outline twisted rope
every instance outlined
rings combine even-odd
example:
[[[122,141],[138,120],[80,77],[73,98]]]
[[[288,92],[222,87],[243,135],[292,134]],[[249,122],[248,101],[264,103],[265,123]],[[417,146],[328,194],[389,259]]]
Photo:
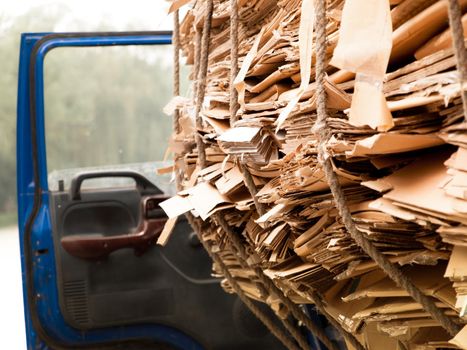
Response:
[[[173,79],[173,96],[180,96],[180,62],[179,58],[180,52],[180,31],[179,16],[179,12],[177,9],[174,13],[174,28],[172,37],[172,41],[174,46],[174,51],[173,64],[174,68]],[[180,121],[179,123],[180,116],[180,112],[178,108],[174,110],[173,125],[173,129],[175,134],[179,134],[181,130]]]
[[[200,30],[197,28],[195,28],[195,39],[194,48],[195,52],[194,57],[194,90],[193,95],[194,103],[196,103],[196,99],[198,94],[198,77],[200,64],[201,52],[201,39],[202,35]]]
[[[179,14],[179,10],[174,11],[174,27],[172,39],[174,49],[173,54],[173,64],[174,68],[173,73],[173,96],[180,96],[180,33]],[[173,132],[175,136],[181,132],[180,116],[180,112],[178,108],[174,109],[173,122]],[[180,170],[174,166],[174,170],[175,182],[177,191],[181,191],[181,184],[183,176]],[[177,164],[177,160],[183,158],[184,154],[177,154],[174,151],[174,165]]]
[[[322,343],[326,345],[329,350],[337,349],[335,344],[329,339],[322,329],[316,326],[303,311],[286,296],[281,289],[277,287],[273,281],[265,275],[262,269],[258,267],[249,266],[255,273],[257,277],[266,289],[268,293],[276,295],[280,300],[289,310],[295,318],[304,324],[308,330],[318,337]],[[230,113],[230,124],[232,127],[237,119],[238,103],[238,95],[233,83],[238,71],[238,7],[237,0],[231,0],[231,25],[230,29],[231,41],[231,70],[229,88],[230,86],[230,99],[229,103]],[[244,246],[240,238],[230,227],[221,215],[217,215],[216,218],[222,228],[235,249],[240,256],[240,261],[248,263],[248,255]],[[257,189],[252,176],[247,167],[239,161],[239,166],[242,173],[244,182],[254,202],[256,209],[260,216],[266,212],[264,205],[260,203],[256,195]],[[299,343],[303,347],[300,343],[300,333],[291,325],[284,323],[284,325]]]
[[[292,336],[297,342],[300,348],[304,350],[308,350],[310,349],[310,345],[309,345],[307,340],[304,336],[303,334],[297,326],[293,321],[287,318],[286,318],[282,320],[281,321],[285,328]]]
[[[313,129],[318,141],[318,149],[319,161],[324,171],[326,179],[329,185],[335,201],[336,206],[346,228],[359,247],[376,262],[379,267],[399,286],[406,290],[413,299],[422,305],[422,306],[449,334],[454,335],[460,330],[460,326],[455,323],[440,310],[436,306],[432,299],[423,294],[403,272],[394,265],[380,252],[375,247],[356,226],[353,220],[337,177],[333,170],[330,156],[327,153],[326,145],[330,134],[327,128],[326,92],[324,86],[326,58],[326,27],[327,21],[325,4],[326,0],[316,0],[316,19],[317,23],[316,28],[316,54],[317,58],[316,62],[317,104],[317,121]]]
[[[255,207],[259,215],[262,216],[266,211],[264,204],[260,202],[256,196],[257,192],[258,192],[252,176],[246,165],[239,160],[238,164],[243,176],[243,181],[247,188],[254,202]]]
[[[231,46],[230,54],[231,58],[230,77],[229,91],[230,97],[229,103],[230,109],[230,126],[232,127],[237,119],[236,113],[237,113],[239,105],[238,104],[238,93],[234,86],[233,82],[238,73],[238,28],[239,24],[238,13],[238,5],[237,0],[230,0],[231,12],[230,34]]]
[[[213,10],[213,0],[207,0],[206,10],[201,41],[201,47],[199,64],[199,68],[197,76],[197,90],[195,111],[197,132],[196,135],[196,142],[198,153],[199,164],[202,169],[206,166],[206,159],[205,146],[200,132],[203,128],[203,122],[200,113],[205,94],[209,56],[209,49],[211,30],[211,25]]]
[[[248,265],[252,268],[260,282],[261,282],[269,293],[278,297],[296,319],[303,323],[308,330],[312,333],[330,350],[338,350],[337,345],[328,338],[323,329],[319,327],[309,319],[307,315],[294,303],[288,298],[280,288],[276,286],[274,282],[269,277],[264,274],[263,270],[259,267],[255,267],[250,264]],[[239,235],[235,233],[222,216],[218,215],[216,218],[224,232],[236,250],[242,260],[246,261],[248,263],[249,257]],[[258,260],[256,253],[252,253],[253,260],[256,261]]]
[[[252,270],[261,284],[259,286],[263,288],[266,295],[265,300],[268,295],[274,295],[278,297],[285,306],[285,301],[290,299],[283,295],[282,291],[274,285],[277,291],[272,289],[271,285],[272,281],[265,275],[261,268],[255,267],[248,263],[248,254],[239,237],[231,229],[221,214],[216,214],[214,219],[218,222],[227,238],[227,244],[237,252],[237,260],[242,268]],[[296,341],[303,350],[309,350],[309,346],[307,341],[295,324],[286,318],[285,319],[279,318],[284,327]],[[329,350],[334,350],[335,348],[330,347]],[[293,305],[298,308],[296,305],[290,302]],[[253,253],[253,257],[257,258]],[[323,333],[325,338],[327,336]],[[297,320],[301,320],[298,317]]]
[[[254,304],[252,300],[247,297],[218,254],[214,253],[211,245],[201,236],[202,229],[200,223],[190,214],[185,214],[190,224],[198,235],[200,241],[210,257],[218,266],[230,285],[243,303],[268,329],[287,349],[296,350],[301,350],[293,341],[292,342],[282,329],[278,327],[267,314],[262,311],[258,306]],[[301,349],[307,349],[306,347]]]
[[[326,310],[325,306],[323,302],[323,297],[316,292],[312,292],[310,296],[315,306],[317,311],[324,316],[331,325],[351,344],[355,350],[366,350],[363,346],[357,339],[354,335],[345,330],[340,323],[335,320]]]
[[[202,103],[204,99],[206,87],[208,62],[209,56],[209,46],[213,8],[213,0],[208,0],[202,35],[200,40],[201,48],[198,59],[196,60],[197,53],[195,51],[195,59],[199,66],[194,68],[197,73],[196,96],[196,104],[195,108],[196,124],[198,131],[196,135],[196,143],[198,151],[199,164],[202,170],[206,165],[206,160],[205,145],[199,132],[203,128],[202,121],[200,114]],[[263,322],[280,341],[290,349],[299,349],[270,318],[257,307],[251,301],[246,295],[232,276],[219,256],[213,252],[209,244],[204,241],[199,229],[197,232],[201,242],[213,260],[218,264],[232,287],[246,305],[259,320]],[[303,336],[297,331],[293,325],[288,322],[281,320],[284,326],[301,346],[307,343]],[[189,215],[186,217],[193,222],[192,227],[195,223],[194,218]],[[244,261],[239,261],[243,265]],[[304,350],[309,346],[302,348]]]
[[[459,73],[460,86],[463,105],[464,117],[467,121],[467,92],[465,89],[465,84],[467,80],[467,54],[465,46],[465,40],[463,32],[464,32],[461,18],[462,14],[458,0],[448,0],[448,8],[449,22],[452,36],[457,69]]]
[[[238,99],[238,93],[233,83],[238,73],[238,29],[239,25],[238,4],[237,0],[230,0],[231,11],[230,24],[230,32],[231,48],[230,52],[231,60],[230,72],[229,91],[230,97],[229,101],[230,119],[230,126],[233,127],[234,123],[238,120],[237,116],[237,112],[239,108]],[[264,205],[258,201],[256,197],[257,189],[252,176],[245,165],[239,160],[238,164],[243,175],[244,182],[252,197],[256,209],[260,215],[264,215],[265,211]]]

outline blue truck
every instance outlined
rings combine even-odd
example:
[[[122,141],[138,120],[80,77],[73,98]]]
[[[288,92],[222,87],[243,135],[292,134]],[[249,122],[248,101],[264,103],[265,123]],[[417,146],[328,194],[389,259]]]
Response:
[[[44,97],[44,59],[52,49],[63,47],[77,48],[103,46],[154,45],[171,45],[171,32],[114,32],[110,33],[26,33],[21,37],[17,116],[17,176],[18,208],[26,327],[28,349],[283,349],[283,347],[234,295],[226,294],[220,286],[220,279],[211,276],[211,261],[185,219],[179,221],[166,247],[155,246],[154,242],[164,225],[166,218],[157,203],[166,198],[171,190],[159,185],[153,166],[129,166],[117,168],[88,168],[72,169],[56,174],[48,174],[47,161]],[[111,179],[131,179],[132,186],[114,186]],[[311,334],[307,334],[311,349],[324,349]],[[88,188],[85,183],[105,179],[102,186]],[[323,322],[317,315],[310,312],[316,322]],[[267,311],[266,305],[258,304]]]

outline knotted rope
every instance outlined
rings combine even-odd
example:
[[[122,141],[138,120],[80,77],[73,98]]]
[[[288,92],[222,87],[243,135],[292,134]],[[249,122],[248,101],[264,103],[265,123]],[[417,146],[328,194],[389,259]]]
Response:
[[[197,234],[204,248],[213,261],[219,268],[221,272],[240,299],[247,307],[268,329],[287,349],[296,350],[303,350],[308,348],[299,347],[292,341],[289,338],[283,330],[275,323],[273,321],[269,315],[268,315],[256,305],[255,305],[251,299],[247,297],[218,254],[214,253],[211,246],[202,236],[202,229],[201,224],[198,219],[195,219],[189,212],[186,216],[190,224]]]
[[[336,349],[336,344],[331,341],[320,327],[317,327],[301,309],[287,297],[279,287],[266,275],[260,267],[255,267],[250,265],[257,277],[269,293],[277,296],[280,300],[289,310],[295,318],[304,324],[307,329],[320,339],[321,342],[326,345],[328,349]],[[232,127],[237,119],[238,103],[238,95],[233,83],[238,72],[238,33],[239,21],[237,0],[231,0],[231,15],[230,22],[231,48],[230,52],[231,58],[231,64],[230,68],[231,72],[229,85],[230,89],[230,101],[229,105],[230,113],[230,124]],[[238,234],[234,232],[222,216],[219,215],[215,217],[239,255],[242,261],[247,262],[249,261],[247,252]],[[264,205],[260,203],[256,195],[257,189],[253,178],[246,165],[239,162],[239,166],[242,172],[244,182],[254,202],[257,211],[259,215],[263,215],[266,211]],[[346,334],[348,337],[352,338],[351,342],[356,345],[356,349],[363,349],[360,344],[353,336]],[[253,261],[258,261],[258,257],[254,256]],[[344,329],[340,328],[341,332]]]
[[[256,317],[265,324],[270,331],[286,346],[290,349],[304,350],[308,349],[307,341],[289,320],[281,320],[284,326],[296,340],[300,347],[290,340],[284,332],[269,316],[264,313],[248,298],[230,273],[220,257],[212,251],[212,247],[203,239],[201,230],[199,225],[196,225],[196,220],[189,214],[187,218],[195,230],[201,242],[213,260],[220,268],[227,280],[239,297]],[[211,29],[211,22],[213,10],[213,0],[208,0],[204,22],[202,35],[197,34],[200,38],[200,44],[194,46],[201,47],[199,57],[196,61],[197,54],[195,51],[195,59],[198,66],[195,70],[197,78],[196,89],[196,104],[195,108],[196,124],[198,131],[196,135],[196,143],[198,152],[199,164],[201,169],[206,168],[206,159],[205,146],[199,131],[203,128],[202,119],[200,115],[201,107],[204,99],[206,87],[208,62],[209,58],[209,45]],[[240,261],[243,265],[246,261]],[[217,215],[218,219],[221,216]]]
[[[173,74],[173,96],[180,96],[180,61],[179,57],[180,53],[180,31],[179,16],[179,12],[180,11],[176,10],[173,17],[174,21],[174,28],[172,38],[174,48],[173,55],[174,53],[173,66],[174,71]],[[180,118],[180,112],[178,108],[174,109],[173,124],[173,128],[175,135],[180,133],[181,129],[179,118]]]
[[[276,295],[287,308],[295,318],[304,324],[306,328],[316,336],[328,349],[333,350],[331,349],[337,350],[338,348],[335,343],[330,340],[321,327],[319,327],[309,319],[299,307],[299,306],[292,302],[284,293],[269,277],[264,274],[263,270],[259,267],[252,266],[252,264],[248,264],[249,257],[240,237],[228,224],[224,218],[219,214],[216,218],[224,232],[242,260],[247,262],[248,266],[252,268],[260,282],[264,285],[269,294]],[[259,261],[257,255],[253,252],[251,255],[253,261]]]
[[[199,66],[199,70],[197,72],[196,104],[195,108],[196,126],[197,130],[196,135],[196,143],[198,151],[198,158],[200,167],[205,169],[206,163],[205,145],[200,132],[203,128],[203,122],[200,113],[204,97],[206,87],[207,73],[209,57],[209,52],[212,16],[213,12],[213,0],[208,0],[206,3],[206,13],[205,13],[203,29],[201,40],[201,45],[200,58],[198,62]]]
[[[326,56],[326,17],[325,0],[317,0],[316,4],[317,20],[316,30],[317,50],[316,74],[317,90],[317,108],[318,116],[314,130],[318,140],[318,147],[319,159],[324,171],[339,212],[346,227],[351,236],[356,242],[396,284],[403,288],[452,335],[457,333],[460,327],[438,309],[432,299],[424,295],[402,271],[394,265],[380,252],[373,245],[356,226],[346,204],[344,195],[332,166],[331,159],[327,153],[326,144],[330,135],[326,122],[327,115],[326,104],[326,93],[324,87]],[[195,87],[196,103],[196,122],[198,130],[202,130],[202,120],[199,114],[205,91],[209,48],[209,36],[213,6],[212,0],[208,0],[202,39],[198,31],[196,36],[200,38],[201,45],[195,45],[195,58],[198,68],[196,72],[197,82]],[[282,330],[277,331],[277,325],[267,325],[270,319],[266,314],[261,315],[261,309],[254,310],[255,306],[243,292],[218,255],[212,253],[211,248],[201,237],[201,232],[198,227],[197,231],[206,249],[240,298],[261,321],[290,349],[297,349],[296,345],[288,339]],[[457,0],[449,0],[449,16],[458,68],[462,87],[467,78],[467,56],[465,50],[460,8]],[[233,12],[231,30],[232,47],[231,52],[230,117],[231,125],[235,122],[238,108],[236,92],[232,83],[235,76],[238,71],[238,6],[236,0],[231,0]],[[322,330],[314,325],[307,324],[310,319],[301,320],[303,312],[283,294],[281,290],[265,275],[261,268],[257,267],[254,270],[259,279],[270,293],[277,295],[294,316],[302,322],[317,336]],[[228,225],[223,216],[217,215],[216,219],[244,262],[248,260],[248,256],[240,238]],[[196,139],[201,168],[206,165],[205,148],[200,134],[197,132]],[[246,185],[255,200],[256,188],[250,173],[243,164],[242,172],[250,175]],[[462,90],[462,96],[464,108],[464,115],[467,116],[467,97],[466,92]],[[315,305],[324,309],[321,299],[315,296],[318,300]],[[325,346],[331,349],[335,348],[335,344],[331,342]],[[264,213],[264,208],[257,207],[258,213]],[[340,325],[333,320],[332,324],[341,329]],[[296,338],[303,349],[303,342]],[[201,52],[197,60],[197,51]],[[359,349],[364,349],[358,342]],[[295,307],[300,311],[297,315]],[[200,226],[192,223],[195,228]]]
[[[193,91],[194,104],[196,104],[196,99],[198,95],[198,78],[200,63],[199,65],[201,54],[201,36],[202,36],[201,32],[202,31],[197,28],[195,28],[195,39],[194,48],[195,52],[194,57],[194,92]]]
[[[399,286],[406,290],[413,299],[422,305],[423,309],[427,311],[449,334],[454,335],[459,331],[460,326],[455,323],[440,310],[436,306],[433,300],[422,293],[414,284],[402,271],[389,261],[387,257],[380,252],[366,237],[357,227],[352,218],[351,213],[346,203],[345,197],[337,177],[333,169],[331,159],[327,152],[326,145],[330,135],[327,125],[326,92],[324,86],[326,58],[326,27],[327,23],[326,12],[326,0],[316,0],[316,52],[317,114],[317,118],[316,123],[313,129],[318,141],[318,149],[319,161],[324,171],[326,179],[330,187],[337,209],[348,232],[360,248],[375,261],[378,266]]]
[[[231,48],[230,53],[231,59],[230,74],[229,93],[230,97],[229,101],[230,111],[230,126],[232,127],[235,122],[237,118],[236,114],[238,110],[238,94],[236,89],[233,83],[238,73],[238,28],[239,22],[238,17],[238,5],[237,0],[230,0],[231,11],[230,24],[230,32]]]
[[[317,311],[324,316],[329,323],[352,345],[355,350],[366,350],[363,346],[357,339],[353,334],[345,330],[339,322],[338,322],[326,311],[322,296],[316,292],[311,292],[310,296],[315,306]]]

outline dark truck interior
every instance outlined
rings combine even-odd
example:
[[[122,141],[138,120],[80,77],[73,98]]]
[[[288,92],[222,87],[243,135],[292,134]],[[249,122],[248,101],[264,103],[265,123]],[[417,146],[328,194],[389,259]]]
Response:
[[[62,182],[50,196],[60,307],[65,319],[72,327],[82,330],[134,324],[157,323],[173,326],[196,339],[208,349],[283,349],[281,345],[235,296],[227,294],[221,289],[219,280],[211,277],[211,261],[185,219],[179,220],[167,245],[163,247],[155,245],[155,241],[163,228],[166,218],[158,203],[166,198],[161,190],[140,174],[132,171],[107,171],[77,174],[71,181],[70,190],[65,190]],[[135,181],[135,187],[118,188],[81,189],[84,182],[91,178],[129,177]]]
[[[20,218],[24,268],[26,281],[26,318],[29,346],[40,349],[171,349],[189,343],[191,349],[284,349],[282,345],[250,312],[235,295],[227,294],[221,287],[220,280],[212,277],[212,262],[185,220],[180,218],[166,246],[157,246],[155,241],[161,232],[167,219],[158,206],[158,202],[169,196],[154,184],[158,179],[148,180],[149,175],[127,170],[88,171],[81,165],[66,176],[60,176],[51,181],[51,170],[62,169],[69,170],[69,166],[47,169],[45,143],[43,102],[43,70],[36,68],[51,47],[84,46],[91,45],[100,46],[137,45],[167,43],[168,32],[154,32],[90,33],[26,34],[22,37],[18,113],[19,117],[19,203],[25,215]],[[113,186],[112,178],[132,179],[134,186]],[[104,186],[90,187],[89,183],[102,178]],[[267,313],[270,309],[265,304],[257,303]],[[169,339],[178,336],[181,340]]]

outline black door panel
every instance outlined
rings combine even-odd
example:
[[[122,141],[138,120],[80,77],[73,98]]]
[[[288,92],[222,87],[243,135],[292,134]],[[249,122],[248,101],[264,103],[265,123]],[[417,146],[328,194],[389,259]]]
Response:
[[[184,221],[179,222],[167,246],[163,248],[151,245],[145,250],[120,246],[104,255],[80,257],[68,253],[61,244],[72,240],[82,242],[80,235],[103,244],[120,236],[137,233],[144,212],[149,220],[160,220],[158,211],[153,208],[141,212],[143,196],[154,195],[154,186],[133,172],[155,175],[154,161],[166,148],[160,143],[170,134],[170,121],[160,113],[159,102],[149,106],[146,101],[157,102],[154,93],[143,95],[148,89],[133,88],[136,98],[134,114],[121,106],[126,96],[118,95],[113,103],[107,94],[118,81],[118,71],[101,80],[99,73],[108,69],[95,69],[91,75],[78,56],[73,54],[75,61],[64,69],[52,64],[50,72],[60,75],[73,96],[82,101],[104,101],[101,105],[89,104],[89,111],[76,114],[69,99],[44,91],[44,73],[44,58],[51,49],[67,47],[75,53],[78,47],[170,44],[170,32],[112,33],[24,34],[21,49],[18,109],[18,194],[26,309],[29,348],[54,349],[82,348],[135,349],[165,349],[160,343],[169,343],[174,346],[211,349],[279,349],[283,348],[247,310],[237,297],[223,292],[218,281],[211,277],[211,261],[192,235],[189,225]],[[110,169],[125,168],[120,176],[128,177],[130,171],[137,188],[117,188],[112,181],[94,181],[111,187],[106,189],[81,190],[79,181],[74,182],[73,191],[63,191],[71,178],[84,170],[88,172],[82,181],[96,177],[93,169]],[[86,76],[100,84],[99,93],[86,89]],[[59,113],[45,112],[44,106],[60,103]],[[152,65],[147,75],[151,81],[159,75]],[[167,94],[168,89],[158,89],[157,98]],[[129,70],[122,68],[122,76],[131,77]],[[81,66],[82,74],[70,74]],[[97,67],[98,57],[92,60],[92,67]],[[149,176],[153,183],[163,183],[158,179]],[[72,76],[78,77],[78,82],[70,84]],[[108,171],[100,177],[115,176]],[[131,89],[130,84],[124,84],[125,92]],[[105,99],[100,96],[101,91],[106,93]],[[170,326],[166,334],[164,325]]]
[[[69,254],[60,244],[63,237],[87,234],[117,235],[134,230],[139,224],[142,197],[137,189],[116,189],[82,191],[80,199],[72,200],[69,191],[57,192],[51,195],[51,205],[54,229],[55,254],[57,263],[59,298],[62,314],[71,326],[81,330],[87,330],[106,327],[147,323],[157,323],[173,326],[190,335],[205,345],[207,349],[283,349],[276,339],[266,331],[262,325],[250,326],[258,322],[238,300],[236,296],[226,294],[221,288],[218,280],[211,277],[211,262],[186,221],[180,219],[175,228],[169,243],[164,247],[154,245],[142,255],[136,255],[134,249],[128,248],[117,250],[103,259],[94,260],[78,258]]]
[[[63,221],[62,226],[63,236],[78,234],[97,233],[104,235],[109,235],[116,234],[127,231],[128,232],[136,227],[137,223],[137,219],[134,212],[126,205],[118,201],[104,201],[102,202],[80,203],[67,207],[67,211],[63,215]]]

